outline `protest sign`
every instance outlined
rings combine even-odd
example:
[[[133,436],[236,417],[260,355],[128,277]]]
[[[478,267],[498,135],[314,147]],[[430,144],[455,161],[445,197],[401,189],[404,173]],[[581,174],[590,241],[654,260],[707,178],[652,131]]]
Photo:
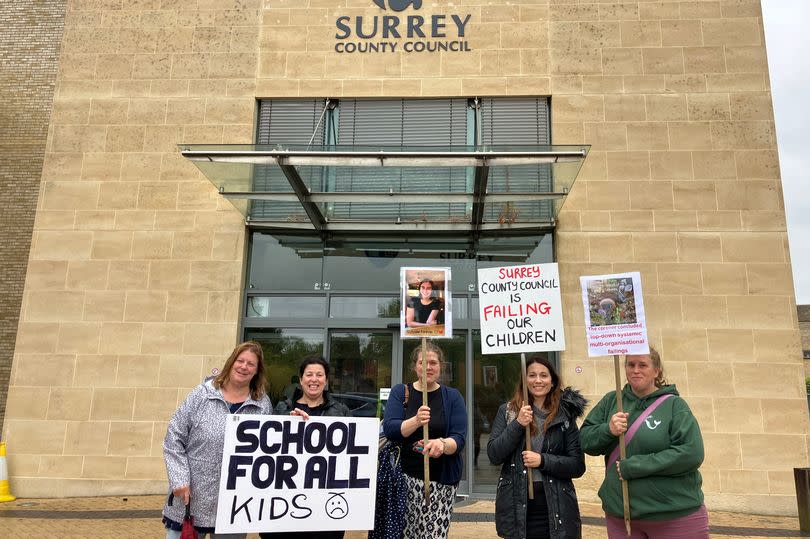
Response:
[[[642,294],[640,273],[636,272],[629,273],[580,277],[589,357],[612,355],[645,354],[649,353],[649,348]]]
[[[312,417],[307,421],[289,416],[233,415],[227,420],[223,454],[215,533],[354,530],[368,530],[374,528],[374,518],[379,422],[376,418]]]
[[[400,337],[404,339],[428,337],[433,338],[452,338],[452,308],[450,288],[450,267],[401,267],[400,272],[401,304],[400,321]]]
[[[555,263],[478,269],[479,304],[482,354],[494,354],[516,352],[557,351],[565,349],[565,344],[558,267]]]

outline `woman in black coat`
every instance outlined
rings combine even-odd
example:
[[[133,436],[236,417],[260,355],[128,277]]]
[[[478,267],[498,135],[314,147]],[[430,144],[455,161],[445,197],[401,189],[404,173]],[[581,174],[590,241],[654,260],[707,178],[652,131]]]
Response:
[[[565,539],[581,537],[581,522],[576,495],[572,479],[583,475],[585,471],[584,455],[580,446],[579,433],[575,420],[584,413],[587,402],[578,391],[571,388],[562,389],[560,378],[552,364],[546,358],[534,357],[527,361],[527,374],[529,403],[523,403],[522,388],[519,384],[511,401],[501,406],[496,415],[487,449],[487,453],[492,463],[502,465],[496,496],[496,529],[499,536],[509,539]],[[526,468],[533,468],[534,500],[529,500]],[[525,426],[530,426],[532,451],[525,451]]]
[[[313,416],[349,417],[351,414],[347,406],[333,398],[327,389],[330,370],[330,364],[321,356],[308,356],[302,360],[299,366],[299,378],[301,387],[294,390],[293,397],[280,402],[275,409],[275,414],[299,416],[306,420]],[[288,532],[260,533],[260,539],[342,539],[345,531],[307,531],[305,532]]]

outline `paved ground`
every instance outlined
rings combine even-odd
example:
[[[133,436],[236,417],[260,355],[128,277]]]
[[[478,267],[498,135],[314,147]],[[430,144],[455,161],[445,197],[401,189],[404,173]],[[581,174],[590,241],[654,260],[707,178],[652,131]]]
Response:
[[[0,538],[102,538],[159,537],[164,536],[159,514],[163,501],[163,496],[138,496],[125,498],[119,497],[64,499],[24,499],[0,504]],[[773,538],[802,537],[797,518],[714,512],[710,514],[711,535],[714,539]],[[464,504],[456,509],[449,539],[483,539],[496,537],[493,520],[494,504],[490,501],[478,501]],[[596,539],[606,537],[599,506],[582,503],[581,508],[583,515],[583,539]],[[363,531],[346,533],[346,539],[359,539],[367,537]]]

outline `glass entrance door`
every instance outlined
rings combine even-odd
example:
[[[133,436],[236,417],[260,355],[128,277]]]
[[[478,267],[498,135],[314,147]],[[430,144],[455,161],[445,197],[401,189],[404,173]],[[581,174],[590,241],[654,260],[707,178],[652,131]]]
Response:
[[[387,389],[400,380],[393,380],[393,361],[395,349],[398,345],[394,332],[389,330],[353,331],[342,331],[336,330],[329,333],[329,361],[333,372],[329,384],[333,396],[348,406],[355,417],[382,417],[385,402],[380,396],[387,398]]]

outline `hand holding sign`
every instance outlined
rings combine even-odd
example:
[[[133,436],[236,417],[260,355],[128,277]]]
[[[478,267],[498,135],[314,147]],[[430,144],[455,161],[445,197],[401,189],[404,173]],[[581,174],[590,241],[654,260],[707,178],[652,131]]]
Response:
[[[529,426],[533,419],[532,407],[528,405],[524,405],[520,410],[516,419],[517,419],[518,423],[524,427]]]
[[[617,437],[623,434],[627,431],[627,422],[629,414],[625,412],[618,412],[612,416],[609,425],[609,429],[612,435]]]

